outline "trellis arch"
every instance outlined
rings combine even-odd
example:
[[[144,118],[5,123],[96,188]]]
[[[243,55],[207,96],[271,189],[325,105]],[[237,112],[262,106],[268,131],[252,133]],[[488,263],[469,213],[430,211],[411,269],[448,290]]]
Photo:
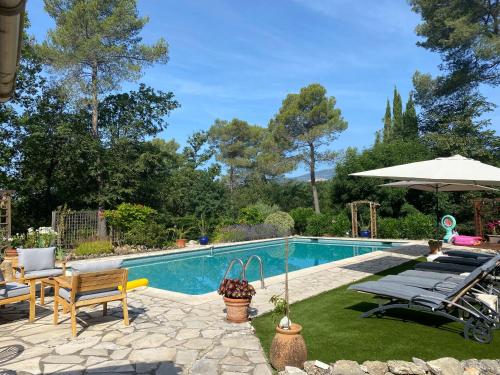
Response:
[[[15,192],[12,190],[0,190],[0,230],[4,233],[7,238],[11,237],[11,229],[12,224],[11,217],[11,202],[12,196]]]
[[[354,238],[358,237],[358,205],[368,204],[370,211],[370,228],[371,238],[377,238],[377,208],[381,205],[378,203],[366,200],[358,200],[360,201],[355,201],[348,204],[351,210],[352,236]]]

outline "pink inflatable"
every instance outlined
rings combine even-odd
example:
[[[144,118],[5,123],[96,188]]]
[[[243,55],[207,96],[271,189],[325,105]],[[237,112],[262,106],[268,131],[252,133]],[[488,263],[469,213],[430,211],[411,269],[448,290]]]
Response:
[[[469,236],[463,235],[456,235],[452,237],[450,242],[451,242],[456,245],[466,246],[470,246],[479,245],[481,242],[482,238],[480,237]]]

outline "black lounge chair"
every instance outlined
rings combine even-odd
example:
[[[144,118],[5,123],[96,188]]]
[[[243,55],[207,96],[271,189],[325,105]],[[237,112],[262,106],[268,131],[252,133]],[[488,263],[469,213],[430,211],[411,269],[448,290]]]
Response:
[[[387,311],[393,309],[408,309],[425,312],[444,317],[456,322],[464,324],[464,335],[466,339],[472,338],[481,343],[490,343],[493,337],[493,329],[497,326],[498,316],[496,312],[470,294],[471,289],[475,287],[484,275],[484,271],[479,268],[468,276],[452,290],[439,292],[388,281],[370,281],[352,285],[348,289],[372,294],[389,299],[388,303],[379,306],[362,314],[361,317],[368,317],[372,315],[381,316]]]
[[[421,271],[409,270],[397,275],[390,275],[382,278],[378,281],[394,282],[410,286],[426,289],[433,291],[448,292],[452,290],[466,280],[467,276]],[[476,286],[477,291],[486,293],[500,295],[496,287],[494,277],[497,266],[500,261],[500,255],[491,258],[483,265],[478,267],[472,272],[470,277],[483,276]],[[445,277],[440,277],[441,274]]]
[[[484,258],[490,258],[494,256],[494,254],[481,253],[468,251],[458,250],[446,250],[444,253],[445,255],[454,257],[473,258],[471,259]]]
[[[448,273],[459,274],[465,273],[469,273],[473,271],[478,267],[476,266],[459,264],[451,263],[427,262],[421,262],[415,265],[415,269],[418,270]]]

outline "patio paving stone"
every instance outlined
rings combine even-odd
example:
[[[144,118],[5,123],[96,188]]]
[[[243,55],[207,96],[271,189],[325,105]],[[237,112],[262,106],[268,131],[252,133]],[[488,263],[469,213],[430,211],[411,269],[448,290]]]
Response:
[[[128,303],[131,322],[127,328],[123,325],[121,308],[118,303],[108,303],[108,316],[102,317],[102,307],[84,309],[79,313],[78,338],[71,339],[69,316],[61,313],[59,326],[52,325],[52,299],[48,296],[46,306],[37,306],[37,320],[32,324],[27,324],[28,306],[25,302],[8,306],[0,311],[0,347],[11,345],[22,345],[25,351],[18,357],[0,365],[0,370],[13,370],[21,374],[48,374],[52,373],[73,375],[100,374],[108,373],[165,375],[180,374],[228,374],[267,375],[272,373],[258,339],[254,334],[250,323],[234,324],[226,322],[223,300],[218,296],[197,302],[197,298],[176,298],[172,294],[152,288],[129,291]],[[304,299],[407,261],[422,253],[427,248],[423,246],[408,246],[403,252],[374,252],[360,257],[321,266],[312,272],[298,273],[290,278],[290,298],[292,302]],[[257,288],[257,294],[252,302],[252,315],[258,315],[271,310],[270,296],[283,293],[283,280],[270,278],[266,289]]]

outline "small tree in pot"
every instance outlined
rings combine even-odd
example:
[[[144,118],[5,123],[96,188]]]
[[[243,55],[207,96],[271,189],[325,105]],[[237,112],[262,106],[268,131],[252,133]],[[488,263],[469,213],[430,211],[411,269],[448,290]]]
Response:
[[[275,317],[285,314],[276,328],[276,333],[271,344],[270,351],[270,361],[272,366],[278,371],[282,371],[288,366],[303,368],[304,363],[307,359],[307,348],[304,340],[301,334],[302,326],[291,322],[290,317],[288,280],[288,264],[289,244],[288,237],[285,240],[285,297],[273,296],[270,301],[275,305],[274,313]]]
[[[229,322],[240,323],[248,321],[249,317],[248,308],[252,298],[256,293],[254,288],[247,280],[233,279],[224,279],[220,285],[218,291],[219,294],[223,296],[226,307],[227,315],[227,319]]]

